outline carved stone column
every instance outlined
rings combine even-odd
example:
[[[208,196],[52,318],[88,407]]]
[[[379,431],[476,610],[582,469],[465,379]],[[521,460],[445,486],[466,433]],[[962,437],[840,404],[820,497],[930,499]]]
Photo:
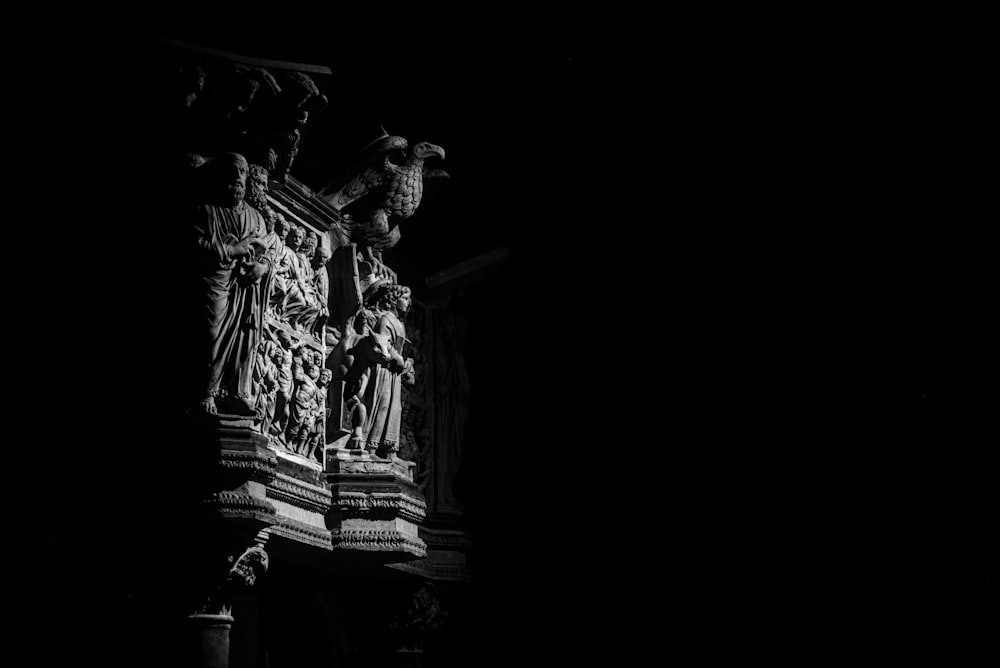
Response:
[[[182,649],[179,666],[202,668],[228,668],[230,629],[235,621],[232,612],[232,595],[250,588],[267,568],[269,559],[264,547],[269,537],[268,529],[278,521],[275,506],[267,499],[267,491],[278,475],[276,456],[267,446],[266,438],[254,431],[249,418],[239,416],[194,414],[179,434],[184,447],[183,458],[187,465],[185,490],[190,504],[174,520],[178,566],[183,574],[176,596],[181,603],[180,611],[185,617],[178,642]]]
[[[260,575],[266,572],[269,560],[263,546],[267,539],[267,534],[262,532],[255,543],[246,549],[237,557],[227,559],[231,564],[228,570],[204,597],[194,612],[188,615],[184,641],[185,650],[183,658],[184,665],[196,668],[228,668],[230,630],[235,620],[232,614],[232,596],[253,586]]]

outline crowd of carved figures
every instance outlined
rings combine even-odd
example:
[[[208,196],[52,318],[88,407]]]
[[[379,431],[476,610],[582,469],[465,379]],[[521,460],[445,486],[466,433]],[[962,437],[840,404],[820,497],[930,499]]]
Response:
[[[444,157],[444,149],[426,142],[414,144],[387,134],[367,147],[354,167],[319,194],[341,215],[341,227],[330,232],[311,228],[268,195],[269,185],[285,184],[311,113],[323,108],[327,101],[310,77],[300,72],[273,73],[261,67],[239,66],[211,69],[191,65],[173,67],[172,109],[180,131],[172,138],[198,182],[191,248],[198,287],[194,313],[206,371],[199,407],[205,413],[247,416],[273,446],[322,462],[325,446],[334,442],[384,457],[400,452],[404,387],[414,385],[414,361],[408,357],[405,321],[411,302],[410,292],[382,262],[382,252],[399,241],[399,223],[411,216],[422,200],[424,175],[441,179],[448,174],[423,169],[426,157]],[[328,267],[336,257],[338,269]]]
[[[328,331],[330,279],[326,266],[332,254],[316,232],[290,222],[267,202],[268,173],[261,165],[250,165],[240,154],[231,153],[192,161],[208,173],[215,194],[198,207],[194,230],[208,323],[210,351],[210,372],[201,408],[210,413],[233,413],[253,416],[255,427],[276,446],[308,458],[321,459],[329,433],[328,420],[333,409],[328,401],[330,383],[345,383],[336,399],[343,402],[353,436],[348,446],[385,456],[398,451],[402,382],[413,383],[413,362],[401,355],[406,339],[403,321],[411,303],[409,288],[392,282],[391,273],[377,260],[349,245],[344,251],[360,256],[352,259],[369,277],[361,301],[345,323]]]

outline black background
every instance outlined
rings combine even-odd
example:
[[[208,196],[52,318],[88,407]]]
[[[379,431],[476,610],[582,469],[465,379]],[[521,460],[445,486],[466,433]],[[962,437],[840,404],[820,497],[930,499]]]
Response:
[[[4,136],[9,265],[9,472],[37,471],[45,485],[19,474],[6,490],[21,503],[17,526],[35,526],[31,507],[83,526],[115,506],[66,514],[67,498],[114,498],[100,480],[131,479],[136,490],[166,455],[146,426],[161,417],[155,380],[167,342],[154,295],[179,268],[157,250],[172,230],[155,212],[163,193],[144,143],[149,98],[142,64],[161,34],[256,56],[329,65],[344,87],[332,100],[349,127],[375,116],[389,131],[446,147],[451,183],[405,230],[398,252],[434,272],[495,247],[511,250],[506,266],[453,302],[470,320],[468,359],[473,395],[462,492],[476,536],[481,644],[499,657],[617,654],[648,638],[667,658],[691,650],[811,664],[819,660],[996,654],[994,449],[995,355],[992,207],[987,200],[996,139],[985,3],[955,9],[845,10],[649,17],[475,12],[409,19],[310,11],[207,16],[172,7],[133,16],[103,5],[78,17],[34,21],[10,53]],[[325,157],[303,151],[304,182],[319,188]],[[150,439],[148,448],[122,436],[138,432]]]

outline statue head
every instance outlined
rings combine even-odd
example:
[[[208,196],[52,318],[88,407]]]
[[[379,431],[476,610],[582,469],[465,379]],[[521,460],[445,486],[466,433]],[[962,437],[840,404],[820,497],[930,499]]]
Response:
[[[210,170],[210,177],[213,191],[216,195],[219,203],[225,206],[235,206],[242,202],[246,193],[246,183],[249,172],[249,165],[244,157],[237,153],[225,153],[216,158],[205,163],[204,168]]]
[[[319,383],[324,386],[329,384],[332,380],[333,374],[332,370],[325,367],[321,369],[319,379]]]
[[[319,245],[312,256],[312,266],[317,269],[324,266],[329,262],[331,255],[329,248]]]
[[[289,223],[280,212],[274,212],[274,229],[277,235],[280,239],[285,240],[290,228],[290,224]]]
[[[378,301],[381,307],[386,309],[393,308],[401,315],[405,314],[409,310],[411,303],[411,292],[409,287],[397,284],[389,284],[382,288]]]
[[[270,359],[276,364],[281,365],[285,358],[286,352],[284,348],[277,344],[272,343],[270,350]]]
[[[253,164],[249,166],[248,179],[248,188],[246,194],[246,201],[257,209],[262,212],[267,205],[266,194],[268,190],[268,171],[261,165]]]
[[[298,251],[306,236],[306,231],[302,226],[294,225],[291,229],[286,240],[286,244],[294,251]]]
[[[314,231],[308,231],[300,248],[300,252],[308,258],[311,258],[318,244],[318,238]]]

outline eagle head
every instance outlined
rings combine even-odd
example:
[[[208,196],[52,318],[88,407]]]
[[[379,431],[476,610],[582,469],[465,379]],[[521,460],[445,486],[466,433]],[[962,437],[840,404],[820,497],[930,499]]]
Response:
[[[444,148],[428,142],[420,142],[411,146],[411,155],[416,158],[423,159],[432,156],[436,156],[442,159],[446,158]]]

